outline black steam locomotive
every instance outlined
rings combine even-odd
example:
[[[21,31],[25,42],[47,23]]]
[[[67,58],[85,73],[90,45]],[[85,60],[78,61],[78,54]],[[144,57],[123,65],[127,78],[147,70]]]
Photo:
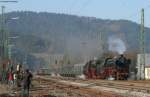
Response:
[[[100,60],[90,60],[89,63],[88,61],[84,67],[84,73],[86,77],[86,78],[91,79],[105,79],[112,78],[118,80],[126,80],[128,78],[129,74],[129,66],[131,62],[131,60],[126,58],[122,55],[121,54],[119,58],[107,58],[103,60],[99,59]]]

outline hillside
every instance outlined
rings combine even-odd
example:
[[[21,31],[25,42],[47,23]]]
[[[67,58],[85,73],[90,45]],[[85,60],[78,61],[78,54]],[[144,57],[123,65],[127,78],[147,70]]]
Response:
[[[65,54],[67,53],[73,60],[83,61],[87,55],[89,57],[95,56],[99,56],[101,54],[102,50],[101,44],[105,43],[105,49],[108,48],[108,50],[117,52],[121,53],[127,51],[137,51],[139,47],[138,41],[139,41],[138,37],[140,30],[140,25],[137,24],[133,22],[126,20],[105,20],[99,19],[92,17],[81,17],[70,15],[60,14],[41,12],[42,13],[30,12],[10,12],[12,13],[7,13],[7,18],[9,19],[13,17],[19,17],[19,19],[17,20],[12,20],[7,23],[11,36],[18,36],[19,38],[15,40],[13,40],[15,44],[15,48],[16,48],[23,52],[31,55],[36,58],[36,57],[40,58],[39,57],[34,55],[40,55],[41,53],[41,58],[42,58],[48,55],[55,54]],[[145,28],[146,36],[147,52],[149,52],[150,45],[149,40],[150,42],[150,38],[148,38],[150,35],[150,30],[149,28]],[[102,42],[101,43],[101,35],[103,35],[102,38],[106,41]]]

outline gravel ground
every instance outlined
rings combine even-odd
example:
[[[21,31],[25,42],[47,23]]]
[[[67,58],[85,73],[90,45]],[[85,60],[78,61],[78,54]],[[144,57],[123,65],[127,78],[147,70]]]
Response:
[[[75,85],[83,87],[89,87],[96,90],[103,91],[108,91],[116,93],[121,96],[126,97],[150,97],[150,94],[141,92],[137,92],[126,90],[122,90],[113,88],[109,88],[100,86],[96,86],[93,84],[89,84],[85,83],[87,84],[83,83],[81,83],[66,81],[60,81],[63,83]]]
[[[61,86],[59,87],[58,88],[55,82],[49,83],[40,83],[36,80],[34,80],[33,85],[33,86],[30,92],[32,96],[30,97],[86,97],[77,93],[74,92],[76,91],[68,90],[64,90]],[[68,85],[71,85],[80,87],[84,88],[84,87],[86,88],[87,87],[93,90],[97,91],[106,92],[110,92],[114,93],[121,96],[118,97],[150,97],[150,94],[140,92],[136,92],[127,90],[121,90],[113,88],[111,88],[100,86],[96,86],[95,84],[83,83],[68,81],[61,80],[57,80],[57,82]],[[11,91],[14,89],[7,85],[4,85],[0,84],[0,97],[18,97],[13,93],[15,92],[19,95],[20,93],[20,89],[19,91]],[[8,96],[7,94],[11,95],[13,96]],[[56,96],[51,96],[54,95]],[[92,97],[91,95],[90,97]]]
[[[0,94],[9,93],[9,86],[7,85],[0,84]]]

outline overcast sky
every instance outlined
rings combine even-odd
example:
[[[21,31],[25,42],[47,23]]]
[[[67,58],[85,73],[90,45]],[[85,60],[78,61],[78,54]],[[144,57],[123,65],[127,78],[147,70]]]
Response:
[[[6,5],[6,11],[22,11],[20,10],[26,11],[49,12],[63,13],[76,15],[83,16],[90,16],[105,19],[113,19],[117,20],[120,19],[124,19],[131,20],[135,22],[140,23],[140,12],[141,8],[145,8],[145,25],[150,27],[150,0],[17,0],[20,2],[16,4],[8,4],[0,3],[0,5]]]

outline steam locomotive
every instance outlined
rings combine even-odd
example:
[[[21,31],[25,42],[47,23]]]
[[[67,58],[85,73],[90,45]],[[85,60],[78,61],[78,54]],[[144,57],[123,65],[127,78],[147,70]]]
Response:
[[[87,79],[107,79],[112,78],[116,80],[126,80],[128,78],[129,74],[129,66],[131,62],[131,60],[126,58],[122,55],[121,54],[119,58],[112,58],[110,57],[109,59],[109,57],[104,60],[90,60],[89,63],[88,61],[84,67],[84,75],[85,75]]]

